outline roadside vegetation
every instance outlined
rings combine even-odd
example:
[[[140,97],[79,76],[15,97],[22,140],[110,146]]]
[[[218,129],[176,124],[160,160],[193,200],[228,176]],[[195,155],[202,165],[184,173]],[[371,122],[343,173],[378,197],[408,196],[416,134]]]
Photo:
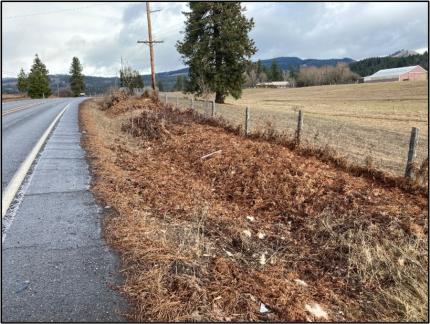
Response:
[[[81,128],[87,132],[83,140],[94,176],[92,190],[100,201],[109,207],[110,215],[105,222],[105,237],[120,253],[125,281],[119,289],[128,297],[135,307],[129,319],[141,321],[251,321],[425,321],[428,316],[428,256],[427,190],[412,186],[398,186],[396,181],[386,182],[363,175],[359,177],[329,161],[324,162],[311,152],[300,151],[268,133],[257,134],[251,138],[243,138],[242,130],[219,119],[205,118],[190,111],[179,111],[150,98],[131,98],[124,94],[114,94],[101,101],[86,101],[80,109]]]

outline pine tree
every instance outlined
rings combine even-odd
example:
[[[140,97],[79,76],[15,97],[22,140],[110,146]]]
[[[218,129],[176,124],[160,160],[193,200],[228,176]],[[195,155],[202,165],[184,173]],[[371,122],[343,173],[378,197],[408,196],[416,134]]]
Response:
[[[22,67],[20,70],[20,73],[18,74],[17,83],[17,87],[19,91],[19,92],[23,93],[27,92],[28,88],[28,77],[24,71]]]
[[[164,90],[164,86],[162,82],[163,81],[158,80],[157,83],[158,91],[160,92],[164,92],[165,88]]]
[[[69,80],[70,86],[71,89],[75,97],[80,95],[80,93],[85,91],[85,85],[84,76],[82,73],[83,68],[78,58],[77,57],[73,57],[71,65],[69,72],[71,75]]]
[[[271,66],[270,69],[270,77],[269,77],[271,81],[282,81],[282,70],[279,66],[276,60],[272,60]]]
[[[187,81],[185,76],[184,75],[180,75],[176,77],[176,82],[174,86],[174,90],[179,91],[185,91],[186,89],[186,83]]]
[[[35,58],[28,77],[28,95],[32,98],[36,98],[49,97],[51,93],[51,90],[49,86],[49,82],[48,71],[45,66],[40,59],[36,53]]]
[[[140,89],[144,88],[144,82],[142,77],[138,71],[136,69],[134,72],[134,84],[136,88]]]
[[[242,91],[242,86],[245,81],[245,70],[250,58],[256,51],[254,43],[247,35],[254,25],[253,19],[248,20],[243,14],[244,10],[239,2],[189,2],[190,12],[184,12],[186,19],[185,36],[183,41],[179,41],[176,46],[185,64],[189,66],[189,74],[188,91],[200,95],[207,91],[216,92],[215,102],[223,103],[227,95],[231,95],[235,98],[239,98]]]

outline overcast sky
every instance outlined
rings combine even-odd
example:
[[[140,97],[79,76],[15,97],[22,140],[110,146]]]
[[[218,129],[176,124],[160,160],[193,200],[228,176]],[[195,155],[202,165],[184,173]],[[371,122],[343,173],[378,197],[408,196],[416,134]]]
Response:
[[[2,53],[3,67],[2,76],[16,76],[21,66],[28,71],[37,52],[51,74],[67,73],[73,56],[79,57],[84,67],[84,73],[88,75],[113,76],[119,70],[121,56],[131,65],[142,73],[149,73],[149,51],[146,45],[136,44],[137,40],[147,40],[147,25],[144,3],[63,3],[59,2],[45,3],[28,3],[2,3]],[[371,56],[384,56],[403,48],[422,51],[428,47],[427,31],[428,27],[428,6],[427,2],[419,3],[245,3],[247,17],[254,17],[255,26],[250,35],[259,49],[253,59],[264,59],[282,56],[296,56],[302,58],[337,58],[348,57],[359,59]],[[151,10],[162,9],[152,15],[154,39],[165,41],[155,47],[155,60],[158,73],[184,67],[175,48],[175,42],[183,37],[184,16],[181,12],[187,10],[187,3],[172,2],[168,3],[151,3]]]

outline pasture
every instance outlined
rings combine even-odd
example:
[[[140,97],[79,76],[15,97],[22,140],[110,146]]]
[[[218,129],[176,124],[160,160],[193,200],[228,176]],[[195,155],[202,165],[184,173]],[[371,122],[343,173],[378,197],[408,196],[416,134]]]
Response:
[[[266,88],[244,89],[242,96],[238,101],[228,96],[225,105],[217,105],[216,110],[217,114],[234,123],[243,123],[245,106],[249,106],[251,110],[251,129],[255,130],[268,128],[293,134],[296,128],[298,111],[302,109],[304,116],[303,137],[313,145],[322,146],[329,145],[358,165],[369,164],[379,169],[398,175],[404,174],[411,129],[413,127],[418,127],[420,131],[418,144],[417,159],[418,164],[428,156],[428,91],[427,82],[418,81],[416,82],[393,82],[321,86],[298,88]],[[176,95],[183,97],[181,93],[168,93],[169,99],[172,104]],[[196,109],[204,109],[208,105],[196,102]],[[180,99],[179,103],[184,106],[189,104],[188,100]]]

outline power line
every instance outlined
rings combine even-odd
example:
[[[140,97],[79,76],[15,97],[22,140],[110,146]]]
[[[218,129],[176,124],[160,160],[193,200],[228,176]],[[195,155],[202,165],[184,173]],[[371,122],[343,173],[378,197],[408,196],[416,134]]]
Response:
[[[9,19],[22,18],[36,16],[42,15],[46,15],[58,13],[62,12],[79,10],[88,8],[101,5],[105,5],[107,3],[96,3],[98,4],[89,5],[81,7],[75,8],[62,9],[44,12],[32,13],[23,15],[11,16],[2,18],[5,19]]]

